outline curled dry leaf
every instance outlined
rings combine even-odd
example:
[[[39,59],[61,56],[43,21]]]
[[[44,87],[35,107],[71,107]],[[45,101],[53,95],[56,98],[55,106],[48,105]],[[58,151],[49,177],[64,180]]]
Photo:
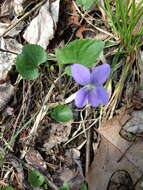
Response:
[[[10,25],[15,24],[13,23],[17,22],[18,18],[17,17],[21,15],[23,11],[23,9],[22,4],[23,0],[5,0],[1,7],[0,14],[1,17],[0,22],[0,36],[2,36]],[[21,22],[19,23],[11,30],[4,36],[7,36],[14,37],[20,33],[23,28],[24,24],[24,22]]]
[[[131,115],[131,119],[125,124],[123,128],[128,132],[130,132],[134,134],[135,134],[139,133],[138,134],[143,132],[143,111],[133,111]]]
[[[41,8],[39,12],[38,16],[33,19],[28,27],[25,32],[23,36],[23,37],[28,43],[41,45],[45,50],[48,45],[50,40],[53,38],[56,27],[56,25],[58,21],[59,10],[59,6],[60,0],[57,0],[53,2],[49,2],[49,0],[41,7]]]
[[[13,109],[7,106],[7,105],[12,97],[14,95],[15,91],[14,87],[10,84],[5,82],[6,83],[0,84],[0,112],[4,112],[3,111],[8,115],[12,115],[13,111]]]
[[[84,182],[84,177],[81,165],[80,158],[80,152],[78,150],[74,149],[69,149],[71,150],[67,150],[65,154],[65,164],[59,169],[55,171],[53,176],[52,177],[55,181],[59,187],[65,182],[67,182],[69,184],[70,188],[70,190],[79,190],[81,186]]]
[[[7,76],[7,75],[15,61],[16,57],[16,55],[11,53],[5,52],[0,51],[0,80],[5,80]],[[20,52],[21,54],[22,46],[22,45],[18,43],[15,39],[10,39],[12,38],[7,39],[1,38],[0,41],[0,48],[6,50],[14,52],[19,54]]]
[[[1,7],[1,10],[0,15],[4,17],[5,16],[10,17],[10,18],[14,16],[20,16],[22,14],[23,10],[22,4],[23,0],[5,0]]]

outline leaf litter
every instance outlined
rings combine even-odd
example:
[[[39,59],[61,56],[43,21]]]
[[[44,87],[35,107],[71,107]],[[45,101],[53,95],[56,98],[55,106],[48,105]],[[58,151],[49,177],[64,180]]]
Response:
[[[23,37],[28,43],[41,45],[45,50],[48,45],[49,45],[49,42],[54,36],[55,31],[57,26],[59,11],[59,4],[60,0],[56,0],[56,1],[50,3],[48,0],[40,9],[38,16],[33,19],[28,27],[24,33]]]
[[[21,189],[34,189],[28,182],[27,176],[30,170],[38,170],[46,179],[52,188],[57,189],[66,181],[70,185],[70,189],[78,190],[86,179],[88,183],[88,189],[105,190],[114,179],[113,174],[120,170],[120,175],[122,175],[123,171],[127,171],[131,176],[134,186],[137,190],[141,189],[142,183],[142,145],[142,113],[140,99],[130,95],[127,88],[123,89],[120,97],[118,101],[117,107],[122,107],[111,120],[106,121],[97,129],[103,118],[107,118],[114,115],[113,113],[116,109],[114,102],[102,109],[99,117],[95,117],[96,110],[89,109],[88,105],[82,111],[75,108],[73,101],[75,97],[75,90],[79,89],[72,81],[67,84],[68,77],[64,74],[60,80],[59,80],[57,63],[53,59],[50,63],[55,67],[51,71],[49,67],[41,66],[39,78],[32,82],[18,77],[15,67],[15,61],[16,55],[21,53],[23,45],[30,43],[39,44],[50,53],[54,48],[60,47],[77,38],[87,38],[84,32],[89,31],[93,31],[93,38],[104,39],[104,40],[111,39],[111,43],[117,37],[112,35],[104,25],[102,18],[108,21],[107,15],[96,6],[94,6],[86,12],[82,12],[82,8],[73,2],[67,1],[26,1],[6,0],[1,4],[0,31],[1,38],[0,55],[1,55],[0,72],[0,113],[5,112],[12,117],[1,117],[1,131],[0,146],[1,150],[7,145],[7,153],[4,160],[12,163],[7,167],[4,162],[1,174],[0,186],[11,184],[16,190]],[[69,104],[74,114],[74,119],[67,123],[58,123],[49,116],[52,108],[60,103],[63,104]],[[122,71],[125,63],[124,58],[121,59],[122,64],[119,63],[110,82],[110,92],[112,100],[112,93]],[[104,51],[104,55],[96,62],[108,63],[112,63],[114,54],[118,51],[114,45]],[[33,120],[11,144],[6,144],[13,138],[20,127],[24,125],[26,121],[33,117],[35,113],[37,114]],[[61,88],[66,86],[66,90],[61,93],[58,86],[61,79]],[[8,104],[13,104],[14,110],[10,109]],[[131,87],[131,94],[135,95],[139,92],[134,92]],[[92,133],[95,128],[96,135],[92,138]],[[140,106],[139,110],[135,110],[138,102]],[[96,147],[93,153],[92,146],[94,143]],[[129,76],[127,84],[132,84]],[[129,104],[133,102],[129,108],[124,105]],[[94,9],[101,12],[99,16]],[[14,85],[17,89],[14,94]],[[3,86],[7,87],[3,92]],[[88,164],[92,162],[91,168]],[[85,144],[88,144],[85,151]],[[132,76],[133,70],[129,75]],[[142,69],[139,76],[141,77]],[[142,78],[140,83],[142,86]],[[93,138],[95,142],[92,142]],[[37,6],[34,10],[32,9]]]

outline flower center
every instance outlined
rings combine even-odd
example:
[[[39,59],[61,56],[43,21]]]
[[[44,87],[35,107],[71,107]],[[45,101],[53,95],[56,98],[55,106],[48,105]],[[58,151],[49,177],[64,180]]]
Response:
[[[86,87],[88,91],[94,90],[95,89],[95,85],[91,84],[89,84],[84,87]]]

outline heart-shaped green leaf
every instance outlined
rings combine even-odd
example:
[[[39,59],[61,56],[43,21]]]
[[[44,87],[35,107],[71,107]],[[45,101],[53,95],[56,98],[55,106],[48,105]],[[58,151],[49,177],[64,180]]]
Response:
[[[66,46],[60,51],[55,51],[58,52],[58,56],[57,57],[59,65],[67,64],[72,63],[76,63],[81,64],[87,67],[92,67],[93,64],[99,56],[104,47],[104,42],[100,40],[92,39],[79,39],[81,40],[76,40],[70,43]]]
[[[15,190],[10,186],[5,187],[1,188],[1,190]]]
[[[22,50],[22,54],[18,55],[16,59],[16,68],[19,73],[25,78],[31,80],[33,80],[37,78],[38,76],[38,66],[42,63],[46,62],[46,61],[48,58],[48,56],[45,50],[40,46],[38,45],[28,44],[24,46]]]
[[[67,122],[72,119],[73,115],[72,111],[71,110],[68,106],[64,105],[60,105],[56,106],[51,114],[52,118],[53,118],[57,121],[62,122]]]
[[[88,10],[95,1],[96,0],[77,0],[77,2],[78,4],[83,6],[83,10]]]
[[[64,182],[63,186],[58,189],[60,190],[70,190],[69,184],[66,182]]]
[[[45,177],[42,175],[41,175],[39,171],[35,170],[33,171],[32,171],[29,173],[28,180],[30,184],[34,187],[39,187],[44,183]]]
[[[82,184],[80,188],[80,190],[87,190],[87,188],[85,184]]]

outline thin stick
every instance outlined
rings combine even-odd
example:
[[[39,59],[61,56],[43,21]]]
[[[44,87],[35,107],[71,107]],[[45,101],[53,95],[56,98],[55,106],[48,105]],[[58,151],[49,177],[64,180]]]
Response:
[[[54,88],[55,88],[55,84],[52,84],[49,90],[47,95],[46,95],[42,106],[38,115],[37,116],[36,120],[28,136],[30,137],[35,135],[37,132],[38,127],[41,120],[43,119],[47,112],[50,106],[49,104],[49,106],[45,104],[48,102],[48,101],[51,95]],[[59,79],[58,77],[54,82],[55,83],[57,83]],[[62,77],[65,73],[64,73],[60,76]]]
[[[29,93],[31,89],[35,82],[35,79],[30,86],[24,98],[23,103],[22,105],[19,113],[14,124],[13,129],[14,129],[12,135],[12,139],[14,137],[17,125],[18,122],[22,112],[24,105],[24,104]],[[14,143],[14,142],[10,145],[13,147]]]
[[[63,145],[65,146],[70,142],[85,132],[86,130],[87,131],[94,125],[98,122],[99,118],[97,118],[89,127],[85,129],[85,131],[81,131],[80,133],[73,137],[68,141]]]
[[[83,130],[86,138],[87,137],[87,135],[85,131],[85,128],[87,128],[85,127],[85,123],[83,118],[83,115],[82,115],[83,110],[80,112],[81,121],[83,121],[82,123]],[[85,118],[88,115],[86,114]],[[86,113],[88,113],[86,112]]]
[[[12,29],[18,24],[22,21],[28,16],[41,6],[48,1],[46,0],[44,0],[42,1],[33,8],[28,12],[24,14],[21,18],[14,23],[8,27],[6,31],[4,31],[4,32],[0,37],[3,37]]]
[[[3,52],[9,53],[17,55],[19,54],[8,50],[7,50],[0,48],[0,51]]]
[[[86,150],[86,156],[85,169],[86,175],[87,175],[90,162],[90,153],[91,139],[91,128],[90,128],[87,133],[87,137]]]

